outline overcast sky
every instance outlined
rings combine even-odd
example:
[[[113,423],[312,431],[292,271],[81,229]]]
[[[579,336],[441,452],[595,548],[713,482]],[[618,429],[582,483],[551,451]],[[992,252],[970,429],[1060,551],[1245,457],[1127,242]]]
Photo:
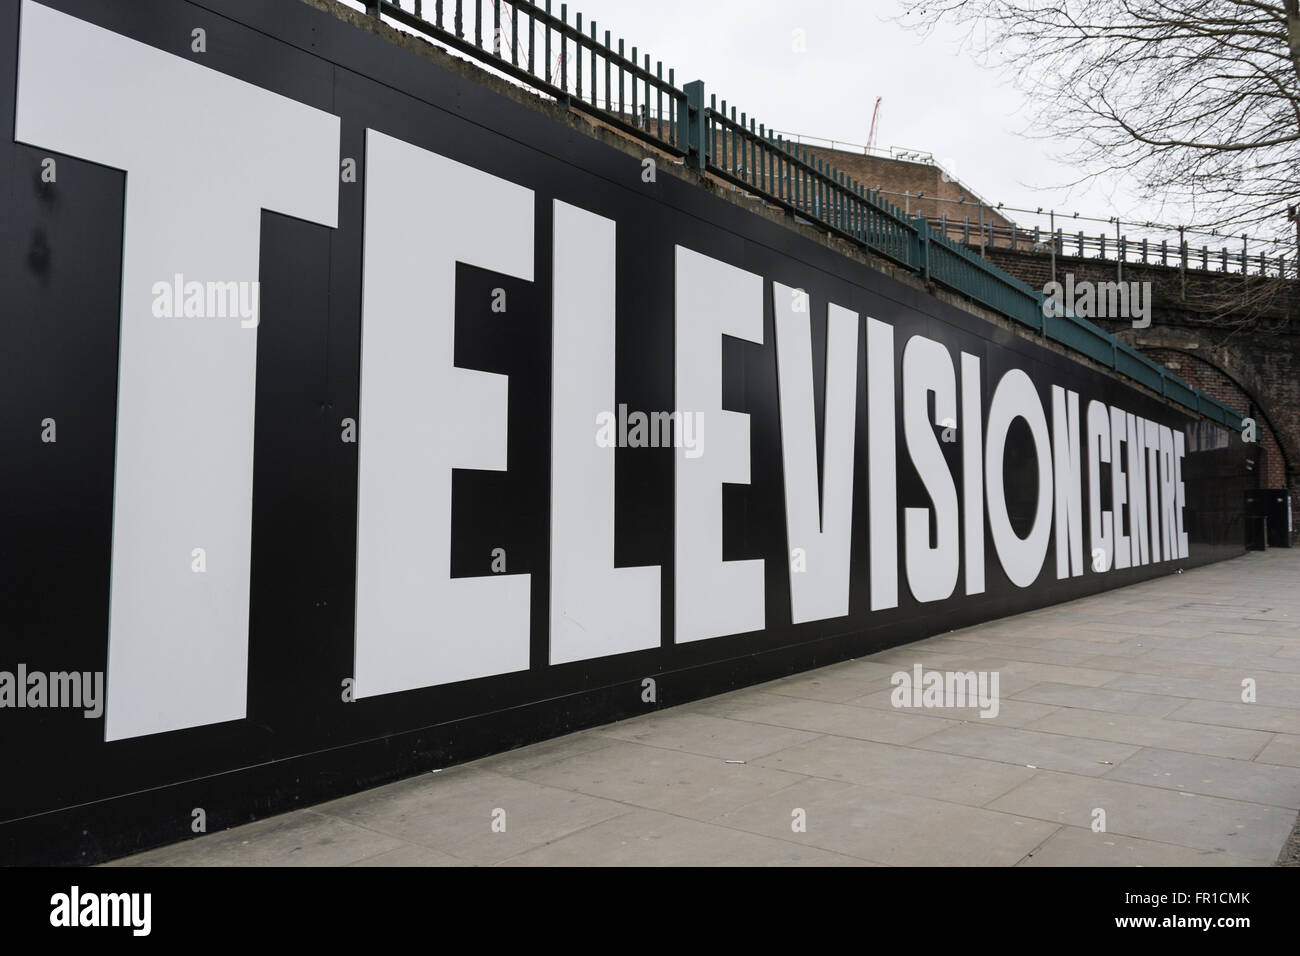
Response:
[[[898,24],[899,0],[604,0],[574,0],[568,11],[582,10],[585,26],[594,15],[602,37],[605,29],[633,44],[675,69],[678,85],[701,78],[708,94],[715,94],[776,130],[858,144],[866,143],[876,96],[883,97],[876,145],[927,151],[987,201],[1022,208],[1053,208],[1066,214],[1177,222],[1179,213],[1137,201],[1132,182],[1116,174],[1085,187],[1065,188],[1081,171],[1061,159],[1067,144],[1034,138],[1035,106],[1013,86],[1011,69],[979,65],[971,52],[961,48],[961,32],[950,27],[925,37]],[[1030,228],[1040,220],[1014,212],[1010,216]],[[1093,233],[1108,229],[1103,223],[1078,226]],[[796,31],[800,31],[806,50],[796,51]],[[426,15],[430,15],[434,0],[425,0]]]

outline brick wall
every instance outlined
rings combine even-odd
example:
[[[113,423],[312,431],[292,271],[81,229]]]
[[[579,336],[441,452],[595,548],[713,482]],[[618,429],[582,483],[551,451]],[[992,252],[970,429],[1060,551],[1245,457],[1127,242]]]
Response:
[[[956,181],[945,181],[938,166],[929,164],[898,160],[848,151],[823,148],[803,147],[810,153],[824,160],[870,189],[880,188],[886,191],[884,198],[900,208],[908,207],[912,216],[923,215],[934,219],[945,213],[951,222],[960,222],[963,216],[969,215],[973,225],[978,224],[980,215],[977,198],[966,186]],[[1000,228],[1009,227],[1010,221],[985,204],[983,208],[984,220]],[[923,198],[906,201],[903,195],[906,191],[913,196],[923,192]],[[957,203],[962,198],[968,201],[964,204]],[[943,203],[939,199],[952,200]]]

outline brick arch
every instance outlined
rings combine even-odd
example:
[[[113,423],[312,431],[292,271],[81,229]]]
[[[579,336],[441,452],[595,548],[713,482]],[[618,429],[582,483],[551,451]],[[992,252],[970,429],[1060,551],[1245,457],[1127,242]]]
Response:
[[[1257,367],[1243,360],[1250,354],[1247,350],[1214,343],[1194,329],[1165,326],[1161,328],[1122,331],[1118,335],[1163,365],[1181,364],[1188,359],[1212,371],[1209,377],[1180,367],[1171,370],[1218,399],[1247,413],[1252,411],[1260,426],[1259,440],[1266,457],[1267,475],[1260,475],[1261,484],[1268,487],[1291,486],[1300,466],[1300,432],[1294,414],[1288,414],[1286,396],[1275,394],[1269,383],[1263,380]],[[1216,373],[1222,381],[1214,381]]]
[[[1236,382],[1195,352],[1148,348],[1144,351],[1152,358],[1209,393],[1248,412],[1257,421],[1255,469],[1255,483],[1258,488],[1278,488],[1290,485],[1287,474],[1293,465],[1267,417]]]

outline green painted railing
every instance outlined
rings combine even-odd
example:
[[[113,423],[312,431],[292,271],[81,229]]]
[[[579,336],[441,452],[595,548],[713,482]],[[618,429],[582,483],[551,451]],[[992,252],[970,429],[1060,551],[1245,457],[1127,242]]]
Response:
[[[923,217],[913,217],[811,153],[713,96],[706,103],[704,84],[698,80],[678,88],[674,74],[633,47],[627,52],[622,38],[615,45],[608,30],[601,35],[594,20],[585,25],[579,12],[570,23],[568,4],[537,3],[494,0],[364,0],[370,15],[388,18],[485,63],[490,68],[681,159],[689,167],[720,179],[868,251],[969,299],[1138,382],[1186,408],[1238,431],[1244,426],[1241,414],[1203,393],[1084,318],[1045,312],[1042,294],[938,231]]]

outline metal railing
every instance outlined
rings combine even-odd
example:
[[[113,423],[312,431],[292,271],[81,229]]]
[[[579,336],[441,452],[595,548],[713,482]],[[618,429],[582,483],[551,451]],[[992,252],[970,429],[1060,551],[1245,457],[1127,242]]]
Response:
[[[1242,428],[1242,416],[1143,356],[1087,320],[1070,315],[1044,317],[1044,295],[979,256],[919,215],[914,217],[805,149],[713,96],[706,102],[703,82],[695,80],[678,89],[674,74],[633,47],[626,53],[622,38],[615,45],[608,30],[601,36],[595,20],[584,25],[579,12],[570,24],[568,3],[560,3],[558,17],[550,0],[541,4],[517,0],[363,0],[368,14],[387,18],[479,60],[493,70],[681,159],[686,166],[725,182],[857,246],[966,297],[1122,373],[1170,399],[1233,429]]]
[[[649,53],[642,59],[636,46],[626,50],[622,38],[613,47],[610,31],[604,30],[602,41],[597,23],[591,19],[584,28],[582,13],[576,11],[570,23],[568,3],[558,3],[559,15],[552,12],[552,0],[539,3],[482,0],[364,0],[368,14],[386,17],[486,63],[512,79],[549,95],[558,102],[598,117],[601,121],[679,156],[685,155],[685,129],[681,120],[687,94],[677,88],[674,69],[665,78],[661,60],[652,67]]]
[[[1132,239],[1125,234],[1087,233],[1082,230],[1027,228],[1014,225],[999,225],[990,219],[980,223],[965,214],[959,218],[944,213],[928,218],[931,228],[944,235],[954,237],[964,244],[1031,252],[1054,252],[1058,255],[1125,263],[1158,265],[1188,270],[1281,278],[1295,278],[1297,261],[1283,254],[1271,255],[1263,249],[1278,243],[1240,236],[1241,248],[1232,249],[1222,246],[1212,251],[1208,245],[1196,247],[1185,238],[1170,240]],[[986,207],[990,213],[998,213],[997,207]]]

